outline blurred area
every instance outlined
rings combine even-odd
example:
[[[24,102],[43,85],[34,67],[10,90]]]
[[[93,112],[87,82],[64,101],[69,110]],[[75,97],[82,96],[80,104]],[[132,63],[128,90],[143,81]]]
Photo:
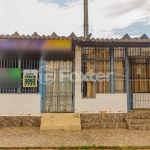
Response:
[[[0,88],[19,88],[21,85],[21,69],[19,68],[0,68]]]
[[[52,40],[34,39],[0,39],[0,59],[5,59],[3,58],[12,59],[41,59],[47,60],[51,59],[52,60],[71,60],[72,58],[72,40]]]

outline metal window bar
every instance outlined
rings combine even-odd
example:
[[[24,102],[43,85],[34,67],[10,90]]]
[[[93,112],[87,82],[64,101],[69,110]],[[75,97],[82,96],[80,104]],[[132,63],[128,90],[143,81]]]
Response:
[[[97,85],[97,93],[110,93],[110,71],[111,73],[110,68],[110,48],[108,47],[96,47],[96,75],[97,83],[96,81]]]
[[[128,51],[130,58],[129,56],[130,62],[129,60],[130,66],[130,92],[132,95],[131,100],[133,104],[133,109],[136,110],[147,109],[145,110],[150,109],[150,47],[131,47],[127,49],[129,50]],[[135,49],[138,50],[136,53]]]
[[[74,67],[73,61],[47,61],[47,64],[46,62],[47,67],[50,67],[54,69],[54,79],[50,82],[46,84],[46,96],[44,100],[43,112],[73,112],[74,108],[74,81],[70,80]],[[46,77],[50,76],[50,75],[47,69],[46,73]],[[62,76],[63,73],[63,78]]]
[[[109,47],[82,47],[82,73],[85,75],[83,76],[87,79],[82,79],[82,96],[87,98],[91,98],[95,97],[95,94],[98,93],[110,93],[110,51]]]
[[[139,58],[149,58],[150,56],[150,47],[128,47],[128,57],[131,58],[136,58],[134,57]]]
[[[96,83],[95,82],[95,72],[96,74],[95,69],[96,69],[95,65],[96,55],[95,51],[95,47],[82,47],[82,70],[81,70],[83,74],[82,79],[82,96],[88,98],[94,98],[95,96],[96,91],[95,88]]]
[[[38,81],[39,77],[39,60],[35,60],[25,59],[26,60],[21,60],[21,65],[22,73],[21,77],[22,75],[21,89],[21,93],[39,93],[39,79]],[[25,69],[38,70],[37,83],[37,87],[23,87],[23,70]]]
[[[29,88],[23,87],[23,69],[34,69],[39,70],[39,60],[21,60],[21,85],[20,92],[23,93],[39,93],[39,83],[37,83],[37,87],[35,88]],[[1,59],[0,62],[0,68],[19,68],[19,60],[17,59]],[[18,89],[16,88],[0,88],[0,93],[18,93]],[[37,82],[39,82],[38,79]],[[38,77],[39,79],[39,74]]]
[[[125,81],[126,83],[125,72],[126,72],[125,65],[125,47],[114,47],[114,66],[115,82],[115,93],[124,93],[126,92]]]

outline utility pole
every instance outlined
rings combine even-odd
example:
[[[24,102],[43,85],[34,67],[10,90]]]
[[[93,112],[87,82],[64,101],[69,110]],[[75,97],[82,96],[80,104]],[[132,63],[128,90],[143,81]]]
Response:
[[[88,0],[84,0],[84,38],[86,39],[87,38],[89,34],[89,30],[88,19]]]

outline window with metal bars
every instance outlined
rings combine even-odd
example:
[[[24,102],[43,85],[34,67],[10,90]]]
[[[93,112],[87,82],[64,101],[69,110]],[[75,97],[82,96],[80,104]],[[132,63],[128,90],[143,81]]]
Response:
[[[133,93],[149,93],[150,91],[150,73],[150,47],[130,47],[128,48],[128,52],[130,67],[130,92]]]
[[[114,89],[115,93],[124,93],[125,91],[125,47],[114,47],[114,68],[115,82],[114,80],[115,85]]]
[[[145,58],[146,57],[150,57],[150,47],[128,47],[128,55],[130,58],[133,57],[141,57]]]
[[[110,51],[109,47],[82,47],[82,74],[83,72],[82,81],[82,85],[83,97],[92,98],[93,96],[94,98],[96,93],[110,93]]]
[[[109,47],[97,47],[96,50],[96,76],[97,74],[96,78],[97,80],[96,79],[97,89],[97,93],[110,93],[110,51]]]
[[[149,110],[150,108],[150,47],[128,47],[129,68],[129,96],[131,103],[131,105],[132,109],[136,110]]]
[[[39,83],[37,83],[37,87],[23,87],[23,70],[26,69],[32,69],[39,70],[39,60],[31,60],[25,59],[27,60],[22,59],[24,60],[12,59],[1,59],[0,62],[0,68],[21,68],[21,88],[0,88],[0,93],[39,93]],[[38,76],[39,78],[39,74],[38,72]],[[39,82],[38,80],[37,82]]]

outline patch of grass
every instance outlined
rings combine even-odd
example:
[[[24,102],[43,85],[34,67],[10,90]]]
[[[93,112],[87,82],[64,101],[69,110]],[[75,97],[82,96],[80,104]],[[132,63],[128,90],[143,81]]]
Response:
[[[90,149],[92,147],[90,146],[81,146],[80,149]]]
[[[122,148],[118,145],[116,148],[116,150],[122,150]]]
[[[109,149],[107,148],[109,147],[105,146],[100,145],[102,146],[97,146],[97,149]]]
[[[125,149],[128,150],[136,150],[136,148],[134,147],[129,146]]]
[[[60,150],[102,150],[100,149],[107,150],[140,150],[144,149],[142,150],[146,149],[150,149],[150,146],[149,148],[147,147],[138,147],[134,146],[136,147],[132,146],[125,147],[117,146],[102,146],[104,145],[98,146],[94,145],[92,146],[88,146],[84,145],[86,146],[71,146],[73,147],[67,146],[62,146],[56,149]],[[25,150],[27,150],[30,148],[25,148]],[[38,148],[39,150],[41,149],[39,148]],[[57,148],[53,148],[55,149]]]
[[[87,150],[87,149],[90,150],[105,149],[111,149],[109,147],[105,146],[98,146],[94,145],[92,146],[88,146],[84,145],[86,146],[81,146],[69,147],[65,147],[63,146],[58,149],[61,150],[65,150],[63,149],[68,150],[74,149]],[[118,146],[116,150],[119,150],[121,149],[118,149]]]
[[[62,146],[58,149],[60,150],[67,149],[63,146]]]

